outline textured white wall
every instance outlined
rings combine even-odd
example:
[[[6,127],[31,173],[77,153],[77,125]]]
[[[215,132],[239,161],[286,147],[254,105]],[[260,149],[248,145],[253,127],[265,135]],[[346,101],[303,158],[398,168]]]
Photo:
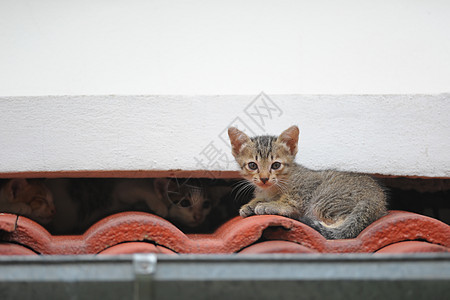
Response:
[[[222,160],[231,158],[226,145],[218,135],[237,117],[258,134],[264,131],[276,134],[293,123],[301,127],[299,162],[313,168],[338,168],[344,170],[400,175],[449,176],[449,95],[450,79],[450,1],[423,1],[401,0],[377,1],[346,0],[334,1],[236,1],[212,0],[208,1],[68,0],[0,0],[0,142],[0,172],[78,170],[199,169],[206,160],[202,151],[213,145],[228,155],[205,166],[210,169],[230,170],[236,167]],[[259,91],[269,93],[279,109],[261,128],[244,111]],[[68,95],[253,95],[249,96],[206,96],[154,97],[148,96],[7,98],[11,96]],[[377,96],[377,94],[408,94],[413,96]],[[335,96],[297,96],[301,94],[326,94]],[[375,96],[344,96],[344,94],[371,94]]]
[[[238,170],[230,153],[226,128],[231,125],[236,125],[252,134],[276,134],[296,123],[301,131],[298,162],[315,169],[332,168],[343,170],[387,174],[450,177],[450,121],[450,94],[431,96],[322,96],[274,95],[269,98],[262,96],[134,96],[85,97],[0,98],[0,145],[1,151],[0,172],[41,171],[114,170],[156,170],[185,169]]]
[[[450,0],[387,0],[383,1],[361,0],[316,1],[304,0],[279,1],[275,0],[144,1],[140,0],[39,0],[0,0],[0,96],[146,94],[255,94],[261,91],[272,94],[406,94],[450,92]]]

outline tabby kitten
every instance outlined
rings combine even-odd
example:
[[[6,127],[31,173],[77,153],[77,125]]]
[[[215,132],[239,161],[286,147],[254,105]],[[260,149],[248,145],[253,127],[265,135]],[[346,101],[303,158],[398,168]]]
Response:
[[[113,202],[117,202],[127,204],[135,204],[139,202],[143,202],[147,205],[149,209],[157,215],[167,219],[179,226],[193,228],[197,227],[203,223],[210,212],[212,208],[213,203],[206,194],[202,183],[193,179],[179,179],[158,178],[156,179],[124,179],[119,181],[116,185],[112,194]]]
[[[140,211],[149,212],[169,220],[183,230],[195,230],[204,223],[215,203],[207,194],[201,182],[196,182],[192,179],[174,179],[162,178],[150,179],[146,178],[138,179],[84,178],[76,179],[57,179],[49,180],[48,184],[55,198],[59,213],[50,225],[50,232],[57,234],[68,234],[81,233],[98,221],[112,214],[125,211]]]
[[[18,214],[29,218],[41,224],[47,224],[52,220],[55,214],[55,208],[50,190],[46,187],[42,181],[38,180],[14,179],[2,182],[0,190],[0,212]]]
[[[383,190],[374,179],[365,175],[328,170],[322,171],[313,171],[294,162],[297,149],[299,130],[297,126],[292,126],[277,136],[258,136],[250,138],[243,132],[233,127],[229,128],[228,132],[232,147],[232,153],[240,166],[242,176],[246,179],[255,187],[254,198],[240,209],[240,216],[245,217],[252,215],[276,214],[299,220],[318,230],[326,239],[337,239],[354,238],[365,228],[374,221],[386,214],[386,198]]]

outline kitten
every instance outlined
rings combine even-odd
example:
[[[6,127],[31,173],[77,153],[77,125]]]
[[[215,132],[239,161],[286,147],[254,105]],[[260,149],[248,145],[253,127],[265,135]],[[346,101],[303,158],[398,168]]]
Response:
[[[46,187],[42,181],[36,180],[27,181],[26,179],[12,179],[3,183],[3,184],[0,190],[0,212],[18,214],[29,218],[41,224],[47,224],[52,220],[55,214],[55,208],[50,190]]]
[[[135,204],[141,201],[146,203],[149,209],[157,215],[167,219],[173,223],[180,226],[185,226],[189,228],[195,228],[202,224],[212,209],[213,203],[206,194],[205,189],[200,181],[191,179],[173,179],[160,178],[156,179],[135,179],[121,180],[116,186],[113,192],[113,201],[129,204]]]
[[[53,192],[58,210],[62,213],[57,215],[49,230],[55,234],[82,233],[96,222],[109,215],[125,211],[141,211],[153,213],[170,221],[182,229],[192,230],[202,225],[215,204],[207,195],[201,182],[196,182],[192,179],[170,179],[166,178],[148,179],[83,179],[60,179],[50,180],[49,185]]]
[[[318,230],[326,239],[335,239],[354,238],[366,227],[374,221],[386,214],[386,199],[383,189],[369,176],[352,173],[339,172],[333,170],[313,171],[294,162],[297,149],[299,130],[297,126],[292,126],[278,136],[260,136],[249,138],[246,134],[234,127],[229,128],[228,132],[232,147],[232,153],[240,166],[242,176],[246,179],[255,187],[254,198],[247,204],[241,207],[239,212],[242,217],[253,215],[276,214],[299,220]]]

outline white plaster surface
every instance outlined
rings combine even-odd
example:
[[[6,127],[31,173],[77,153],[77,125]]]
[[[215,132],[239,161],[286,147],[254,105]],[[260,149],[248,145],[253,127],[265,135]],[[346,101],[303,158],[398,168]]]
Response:
[[[276,134],[295,123],[301,128],[299,162],[316,169],[333,168],[344,170],[398,175],[449,176],[450,168],[449,147],[450,27],[450,0],[413,1],[409,0],[370,1],[366,0],[311,1],[307,0],[219,0],[153,1],[131,0],[0,0],[0,172],[80,170],[102,170],[235,169],[228,147],[222,140],[226,127],[236,119],[244,122],[256,135],[265,132]],[[266,122],[260,127],[244,111],[260,91],[265,91],[277,106],[270,118],[254,119]],[[220,95],[216,96],[104,96],[100,95]],[[221,154],[208,161],[214,154],[215,146]],[[253,103],[246,111],[255,112]],[[260,113],[269,113],[260,107]]]
[[[0,0],[0,96],[75,95],[143,94],[148,95],[168,94],[189,95],[246,94],[253,95],[262,91],[273,94],[430,94],[450,92],[450,0],[335,0],[207,0],[148,0]]]
[[[434,95],[319,95],[219,96],[57,96],[35,97],[0,97],[0,147],[1,151],[0,172],[42,171],[117,170],[158,170],[185,169],[238,170],[231,156],[225,129],[230,125],[235,124],[256,134],[276,134],[296,123],[300,128],[300,145],[297,160],[308,167],[316,169],[335,168],[341,170],[398,175],[412,175],[438,177],[450,177],[450,94]]]

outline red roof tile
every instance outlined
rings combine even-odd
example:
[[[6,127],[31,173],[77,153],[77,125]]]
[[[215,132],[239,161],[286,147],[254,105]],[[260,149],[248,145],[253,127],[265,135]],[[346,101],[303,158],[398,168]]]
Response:
[[[9,243],[0,243],[0,255],[37,255],[37,253],[33,252],[33,251],[23,246]]]
[[[407,253],[428,252],[449,252],[449,248],[439,245],[429,243],[420,241],[406,241],[402,242],[399,242],[385,247],[377,251],[376,253]]]
[[[239,252],[239,254],[252,254],[273,253],[316,253],[316,251],[312,249],[298,244],[293,242],[285,241],[266,241],[264,242],[257,243],[246,248]]]
[[[45,254],[112,254],[146,252],[159,253],[307,253],[315,252],[328,253],[373,252],[385,253],[450,251],[450,226],[431,218],[408,212],[392,211],[386,216],[371,224],[356,239],[338,240],[327,240],[316,231],[303,223],[283,217],[272,215],[254,216],[246,218],[237,217],[225,223],[212,234],[185,234],[168,221],[157,216],[140,212],[126,212],[110,216],[98,222],[82,235],[74,236],[53,236],[41,226],[26,218],[8,214],[0,214],[1,245],[0,254],[16,253],[32,254],[36,253]]]
[[[129,254],[138,253],[148,253],[169,254],[176,254],[176,253],[166,248],[149,243],[143,242],[128,242],[113,246],[102,251],[98,254],[107,255]]]

